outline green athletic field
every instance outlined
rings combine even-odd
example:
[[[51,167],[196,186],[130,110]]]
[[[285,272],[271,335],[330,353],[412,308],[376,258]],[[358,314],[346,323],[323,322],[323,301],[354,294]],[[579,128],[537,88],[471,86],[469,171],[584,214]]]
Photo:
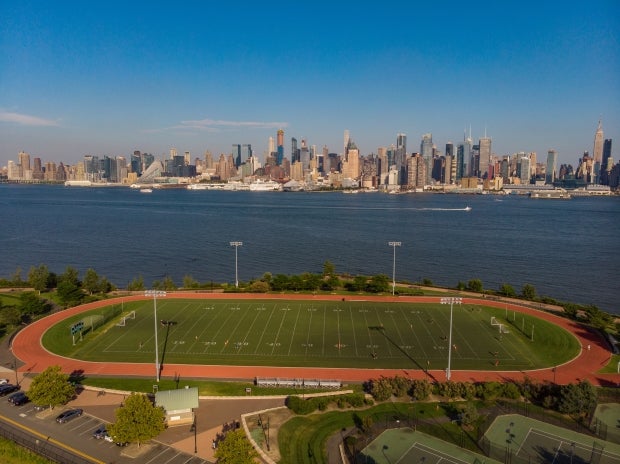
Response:
[[[377,368],[418,369],[445,369],[447,365],[450,309],[449,305],[357,301],[211,300],[162,299],[157,299],[157,323],[154,319],[153,299],[127,303],[85,313],[62,322],[47,331],[42,340],[46,348],[58,354],[91,361],[122,362],[152,362],[155,350],[155,326],[157,330],[159,356],[165,363]],[[548,322],[500,309],[469,305],[454,305],[452,351],[452,369],[523,370],[554,366],[573,358],[579,351],[578,342],[571,334]],[[79,332],[72,337],[71,326],[84,321],[81,341]],[[126,318],[124,327],[117,325],[123,315],[130,315],[134,311],[136,318]],[[499,325],[491,325],[491,317],[504,325],[504,333],[500,333]],[[96,315],[104,315],[106,321],[99,326],[92,323],[104,318]]]

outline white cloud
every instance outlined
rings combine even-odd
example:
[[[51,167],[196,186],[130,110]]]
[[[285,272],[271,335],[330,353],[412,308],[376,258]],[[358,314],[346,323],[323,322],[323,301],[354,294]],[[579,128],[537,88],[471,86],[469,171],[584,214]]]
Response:
[[[219,132],[224,129],[229,128],[244,128],[267,129],[278,129],[287,127],[289,123],[283,122],[271,122],[249,121],[232,121],[208,119],[203,119],[201,120],[188,120],[182,121],[177,125],[162,129],[154,129],[144,131],[146,132],[160,132],[168,130],[192,130],[208,132]]]
[[[17,123],[15,124],[30,126],[59,126],[59,122],[34,116],[11,112],[0,111],[0,122]]]

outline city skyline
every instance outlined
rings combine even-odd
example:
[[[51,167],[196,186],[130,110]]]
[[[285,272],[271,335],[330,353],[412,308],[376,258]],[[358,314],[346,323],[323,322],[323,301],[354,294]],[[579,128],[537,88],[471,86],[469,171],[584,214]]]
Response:
[[[207,149],[215,155],[231,152],[232,144],[250,144],[260,158],[279,129],[285,130],[284,151],[289,160],[291,137],[341,154],[343,131],[348,130],[363,156],[397,143],[397,134],[408,134],[408,152],[414,152],[427,132],[442,153],[447,142],[457,144],[470,129],[475,142],[487,135],[492,139],[492,152],[498,156],[535,151],[541,159],[550,148],[558,152],[558,163],[574,165],[585,150],[594,155],[594,134],[600,118],[606,139],[617,139],[620,125],[619,54],[620,4],[607,0],[595,5],[549,5],[523,1],[514,7],[489,3],[427,5],[418,7],[391,3],[357,9],[353,3],[300,5],[275,2],[268,9],[243,2],[232,5],[189,4],[182,9],[159,5],[149,9],[117,3],[96,4],[84,12],[73,1],[53,5],[27,1],[7,5],[0,37],[0,166],[5,166],[22,150],[34,157],[72,164],[89,155],[128,156],[134,149],[164,157],[172,147],[202,159]]]

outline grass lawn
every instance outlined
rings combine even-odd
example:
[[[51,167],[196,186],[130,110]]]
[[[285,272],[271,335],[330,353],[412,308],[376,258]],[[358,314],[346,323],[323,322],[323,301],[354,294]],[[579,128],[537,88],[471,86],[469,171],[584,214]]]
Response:
[[[92,311],[63,321],[47,331],[43,338],[44,347],[57,354],[92,361],[119,362],[152,362],[155,350],[155,330],[157,330],[158,352],[166,363],[368,368],[431,369],[444,368],[448,356],[450,307],[446,305],[355,301],[328,301],[242,300],[238,302],[227,300],[190,300],[161,298],[157,300],[157,321],[154,321],[153,300],[138,301]],[[496,369],[496,362],[502,370],[522,370],[549,367],[563,363],[577,355],[579,348],[577,338],[555,325],[531,316],[475,305],[454,306],[452,345],[452,369]],[[71,326],[80,321],[84,321],[83,340],[77,333],[72,339]],[[93,316],[104,315],[108,320],[98,327],[90,326]],[[504,325],[507,333],[500,333],[498,326],[491,324],[491,316]],[[122,316],[133,312],[136,318],[126,319],[123,327],[117,325]]]
[[[33,453],[11,441],[4,438],[0,438],[0,456],[2,456],[2,464],[50,464],[53,462]]]

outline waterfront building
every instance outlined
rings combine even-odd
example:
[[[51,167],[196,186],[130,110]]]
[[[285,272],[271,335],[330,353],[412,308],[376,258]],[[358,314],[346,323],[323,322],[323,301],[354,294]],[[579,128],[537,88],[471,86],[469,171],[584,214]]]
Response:
[[[407,159],[407,172],[408,176],[407,181],[407,188],[416,190],[419,189],[423,189],[426,184],[426,160],[419,154],[415,154]]]
[[[558,155],[556,150],[551,149],[548,150],[546,167],[545,176],[545,184],[552,185],[555,180],[556,180],[557,176],[557,163]]]
[[[420,153],[426,165],[426,185],[431,185],[432,181],[433,157],[433,145],[432,136],[431,132],[426,134],[423,134],[420,147]]]
[[[408,183],[407,174],[407,163],[406,140],[406,134],[400,133],[397,136],[396,146],[394,147],[393,158],[392,162],[396,167],[399,172],[399,182],[402,186]]]
[[[530,184],[531,176],[531,159],[527,156],[522,156],[519,161],[518,170],[518,176],[522,184]]]

